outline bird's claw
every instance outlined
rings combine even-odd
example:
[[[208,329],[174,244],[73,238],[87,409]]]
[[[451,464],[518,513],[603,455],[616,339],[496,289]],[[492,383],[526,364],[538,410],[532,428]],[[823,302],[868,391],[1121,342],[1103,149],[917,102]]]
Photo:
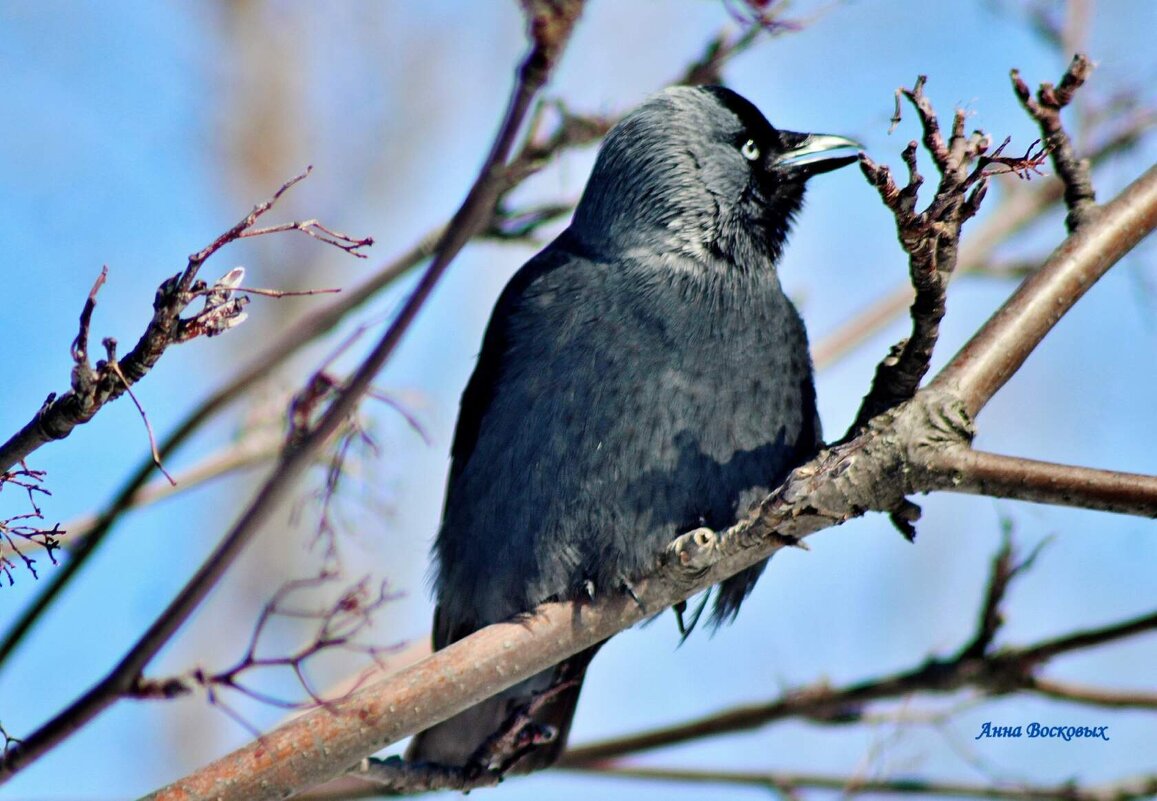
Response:
[[[682,569],[694,576],[700,575],[712,566],[718,558],[719,538],[713,530],[702,526],[680,536],[668,547]]]

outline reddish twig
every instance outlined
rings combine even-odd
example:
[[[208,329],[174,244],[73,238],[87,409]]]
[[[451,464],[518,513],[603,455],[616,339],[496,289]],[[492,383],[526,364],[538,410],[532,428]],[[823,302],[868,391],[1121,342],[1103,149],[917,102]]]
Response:
[[[1039,139],[1030,144],[1023,156],[1017,157],[1002,156],[1003,151],[1011,141],[1011,137],[1007,137],[998,148],[990,154],[979,156],[976,166],[967,180],[968,186],[984,178],[1004,174],[1013,174],[1023,180],[1030,180],[1033,175],[1044,175],[1039,169],[1047,157],[1047,151],[1040,143]]]
[[[291,231],[299,231],[315,239],[343,250],[358,258],[368,258],[359,250],[374,245],[373,237],[355,238],[328,228],[315,219],[310,219],[243,231],[239,234],[238,238],[254,237]]]
[[[48,495],[52,494],[43,486],[45,472],[27,468],[22,462],[20,469],[0,473],[0,491],[9,486],[25,490],[30,511],[0,520],[0,571],[7,579],[10,587],[15,583],[13,568],[15,564],[9,555],[4,553],[4,543],[36,580],[39,576],[35,566],[36,560],[25,552],[22,546],[43,550],[53,564],[57,564],[55,554],[60,547],[60,539],[65,533],[57,522],[50,530],[27,522],[45,520],[36,498],[37,494]]]
[[[41,518],[39,514],[21,514],[0,521],[0,539],[14,555],[18,557],[35,580],[39,577],[35,566],[36,560],[24,552],[18,541],[24,541],[27,545],[39,547],[47,554],[53,565],[57,564],[55,554],[60,546],[60,536],[64,533],[57,524],[50,529],[27,525],[22,521]],[[14,562],[0,547],[0,571],[8,581],[9,587],[15,584],[13,572]]]
[[[7,483],[25,490],[29,504],[34,514],[39,515],[41,511],[36,501],[36,494],[51,495],[50,491],[42,485],[46,476],[46,471],[28,468],[22,461],[19,469],[7,471],[0,473],[0,491]]]
[[[88,295],[80,317],[78,334],[71,347],[71,356],[76,365],[87,365],[88,357],[87,353],[89,332],[92,317],[96,304],[96,297],[99,291],[106,282],[108,274],[108,267],[104,264]]]
[[[325,699],[313,686],[307,675],[308,662],[319,655],[339,651],[367,657],[377,664],[381,657],[397,649],[360,642],[360,638],[372,626],[372,614],[399,596],[387,591],[384,582],[375,593],[370,592],[368,576],[346,588],[335,601],[323,608],[306,608],[291,605],[295,595],[320,590],[338,578],[336,573],[324,572],[315,577],[286,582],[263,607],[243,655],[231,667],[212,673],[198,667],[185,677],[138,680],[128,695],[144,699],[170,699],[201,689],[205,691],[209,700],[236,720],[241,719],[223,702],[221,691],[233,691],[262,703],[284,709],[297,710],[326,706],[338,699]],[[313,625],[313,630],[304,645],[289,653],[277,655],[262,655],[267,628],[277,619],[301,620]],[[302,700],[284,698],[261,691],[254,686],[264,674],[270,671],[290,670],[306,696]],[[358,681],[338,698],[356,691],[362,682]]]
[[[340,288],[330,288],[299,290],[277,290],[273,289],[238,286],[235,291],[240,292],[244,292],[278,299],[288,297],[310,296],[324,294],[336,294],[342,291]]]

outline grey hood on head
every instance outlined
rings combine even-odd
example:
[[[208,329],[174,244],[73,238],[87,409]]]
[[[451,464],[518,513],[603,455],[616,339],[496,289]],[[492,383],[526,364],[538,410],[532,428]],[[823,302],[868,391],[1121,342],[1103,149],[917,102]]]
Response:
[[[641,247],[709,258],[712,254],[744,263],[754,259],[773,262],[778,258],[791,218],[801,206],[807,178],[854,162],[857,156],[839,152],[859,145],[849,138],[823,134],[805,134],[776,130],[751,103],[725,87],[679,87],[659,92],[625,117],[604,140],[586,189],[575,212],[572,233],[594,253]]]

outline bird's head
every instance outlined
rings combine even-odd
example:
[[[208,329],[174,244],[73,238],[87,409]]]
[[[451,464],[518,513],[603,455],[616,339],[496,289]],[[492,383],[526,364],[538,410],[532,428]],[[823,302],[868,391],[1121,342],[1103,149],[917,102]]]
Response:
[[[757,265],[778,259],[794,215],[801,206],[808,178],[855,162],[856,156],[847,152],[859,144],[841,136],[798,133],[775,129],[752,103],[729,89],[711,86],[671,87],[649,98],[614,127],[603,142],[590,179],[575,213],[572,231],[591,251],[606,253],[642,249],[737,265]]]

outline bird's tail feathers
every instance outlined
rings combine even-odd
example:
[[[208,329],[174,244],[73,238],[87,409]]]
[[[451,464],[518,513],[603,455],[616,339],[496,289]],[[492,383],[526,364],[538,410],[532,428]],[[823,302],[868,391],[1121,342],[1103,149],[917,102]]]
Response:
[[[457,767],[475,766],[503,772],[526,773],[551,766],[564,751],[587,667],[600,646],[596,645],[553,667],[416,735],[411,742],[405,756],[410,762],[428,762]],[[533,727],[538,733],[553,732],[549,741],[535,740],[528,742],[521,736]],[[513,720],[515,715],[523,715],[527,719],[520,721]]]

